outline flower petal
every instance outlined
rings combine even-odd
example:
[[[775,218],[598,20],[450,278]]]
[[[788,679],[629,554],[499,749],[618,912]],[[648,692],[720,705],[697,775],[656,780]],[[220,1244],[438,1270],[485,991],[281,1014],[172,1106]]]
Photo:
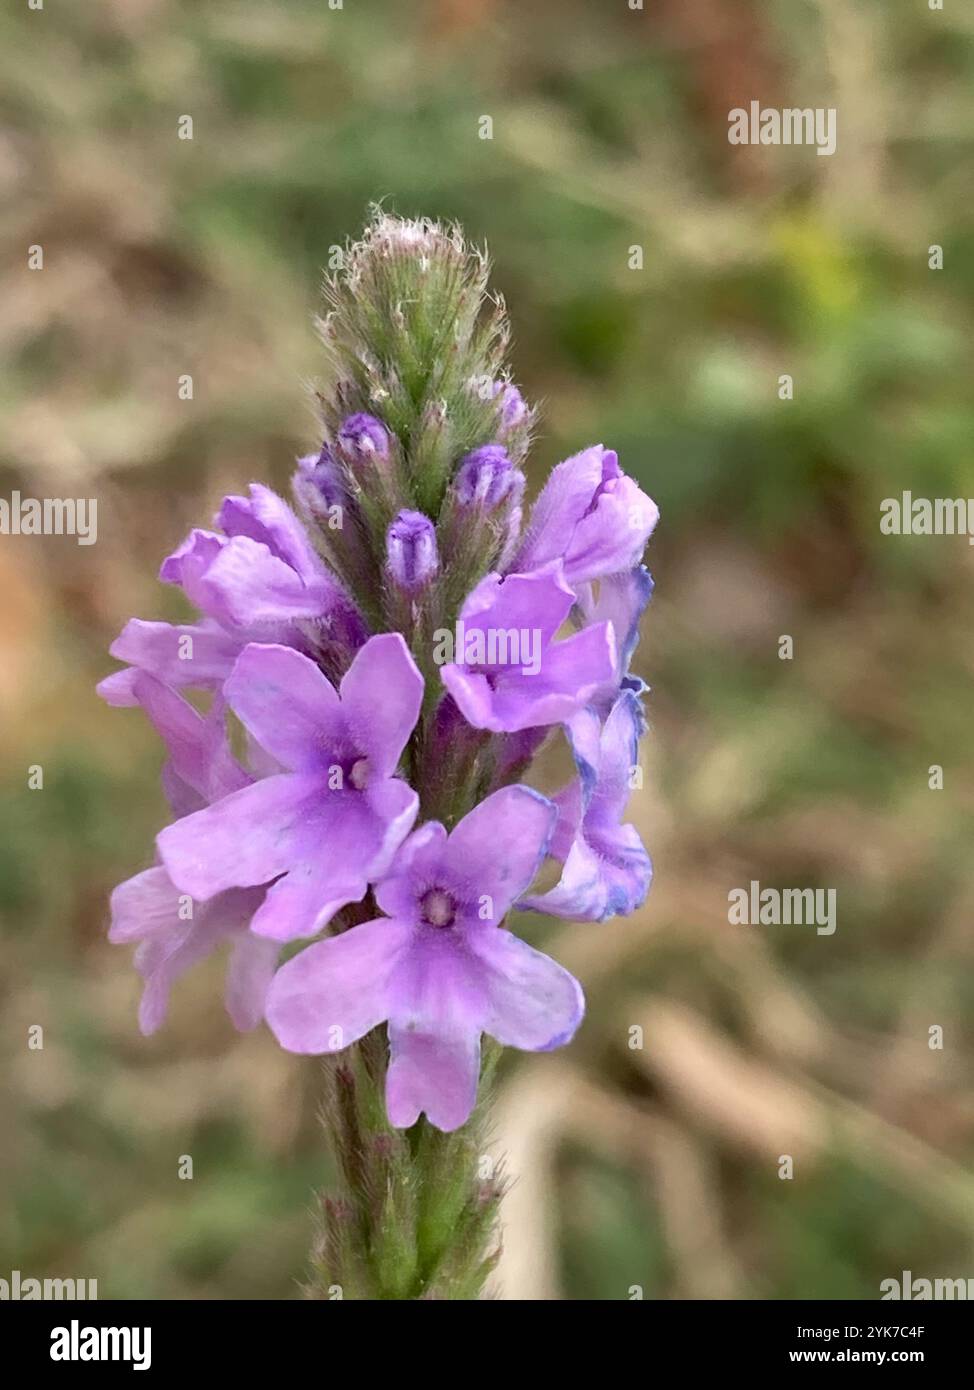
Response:
[[[541,648],[552,640],[569,613],[575,600],[574,592],[566,582],[560,560],[556,561],[532,573],[513,573],[504,578],[494,574],[486,576],[465,600],[460,616],[467,630],[493,630],[497,632],[524,631],[539,633]],[[458,664],[466,664],[461,650],[456,653]]]
[[[575,527],[584,515],[602,482],[604,446],[595,444],[559,464],[554,468],[534,505],[524,540],[515,560],[515,566],[520,570],[534,569],[563,554]]]
[[[621,819],[632,791],[632,774],[638,759],[638,743],[642,722],[642,713],[638,699],[632,691],[622,691],[615,702],[601,731],[598,748],[598,776],[586,814],[586,824],[617,825]]]
[[[268,989],[275,972],[280,950],[279,944],[246,930],[237,935],[232,948],[227,972],[225,998],[227,1011],[236,1028],[242,1032],[251,1031],[263,1019]]]
[[[371,638],[359,650],[341,683],[340,694],[349,732],[356,747],[367,755],[372,776],[385,777],[393,773],[416,723],[422,702],[424,681],[400,633],[385,633]]]
[[[325,573],[323,564],[309,541],[307,532],[285,500],[262,484],[250,483],[250,497],[225,496],[216,520],[228,537],[246,536],[267,546],[273,554],[288,564],[306,582],[315,581]]]
[[[132,686],[140,704],[165,743],[169,752],[171,773],[207,803],[249,784],[250,778],[233,757],[226,734],[224,715],[225,707],[223,699],[217,696],[209,713],[205,718],[181,696],[146,672],[139,672]]]
[[[157,837],[158,851],[175,884],[201,902],[230,887],[250,887],[264,884],[290,869],[316,827],[318,806],[328,790],[319,774],[284,774],[266,778],[166,827]]]
[[[659,508],[630,477],[621,475],[609,479],[588,513],[581,518],[575,528],[565,559],[566,577],[574,584],[627,569],[639,563],[647,541],[659,519]]]
[[[458,823],[448,838],[443,856],[443,864],[453,882],[462,885],[462,897],[468,904],[489,896],[492,901],[492,920],[499,923],[515,899],[531,884],[545,855],[558,814],[553,803],[528,787],[515,785],[497,791],[481,802]]]
[[[179,912],[187,897],[176,888],[164,867],[158,864],[121,883],[113,890],[110,901],[111,921],[107,938],[114,943],[134,942],[169,931],[182,924]]]
[[[291,648],[280,645],[251,644],[243,649],[225,686],[226,698],[253,738],[284,767],[297,771],[326,770],[341,752],[346,728],[337,692],[316,664],[309,658]]]
[[[337,586],[324,582],[309,586],[290,565],[272,553],[268,547],[246,536],[238,536],[226,541],[197,586],[200,598],[195,600],[203,610],[229,627],[253,630],[263,624],[288,624],[299,618],[315,618],[321,616]]]
[[[224,939],[246,929],[246,924],[257,899],[252,892],[231,892],[198,907],[192,919],[175,921],[172,930],[143,939],[135,954],[135,965],[146,982],[139,1009],[140,1029],[147,1036],[161,1027],[166,1015],[170,990],[173,983],[195,964],[210,955]]]
[[[615,667],[614,642],[611,627],[606,623],[597,627],[587,628],[566,640],[554,643],[545,649],[539,674],[531,677],[516,670],[499,673],[495,680],[488,722],[475,725],[497,731],[514,732],[536,726],[565,722],[580,710],[599,687],[612,677]],[[458,704],[463,708],[460,696],[452,683],[449,688]]]
[[[257,934],[283,941],[316,934],[343,905],[363,899],[370,882],[384,870],[413,823],[418,809],[418,797],[405,783],[394,779],[364,793],[349,791],[325,793],[315,809],[313,824],[299,829],[294,841],[294,856],[288,873],[268,890],[264,903],[253,919],[252,928]]]
[[[294,1053],[316,1054],[340,1051],[388,1018],[391,979],[412,932],[409,926],[383,917],[357,926],[339,935],[311,945],[283,965],[275,975],[269,989],[266,1008],[267,1022],[283,1047]]]
[[[128,622],[109,650],[112,656],[149,672],[165,684],[176,687],[191,686],[205,687],[221,683],[231,671],[240,649],[240,641],[212,623],[206,622],[193,625],[177,625],[133,619]]]
[[[430,1122],[441,1131],[451,1132],[459,1128],[468,1120],[476,1102],[480,1065],[480,1030],[461,1027],[449,1033],[430,1034],[417,1031],[409,1024],[389,1023],[390,1059],[386,1082],[386,1104],[389,1121],[396,1128],[411,1128],[424,1110]]]
[[[404,951],[390,985],[389,1018],[390,1063],[387,1074],[386,1099],[389,1122],[400,1128],[410,1127],[424,1110],[432,1125],[449,1132],[465,1123],[474,1107],[478,1085],[482,1021],[487,1009],[480,966],[459,937],[452,933],[418,932],[414,929],[408,949]]]
[[[569,1041],[579,1026],[584,1013],[584,998],[580,985],[570,973],[548,956],[536,950],[504,928],[468,933],[469,945],[486,967],[486,990],[488,1010],[483,1029],[502,1044],[532,1051],[550,1050]]]

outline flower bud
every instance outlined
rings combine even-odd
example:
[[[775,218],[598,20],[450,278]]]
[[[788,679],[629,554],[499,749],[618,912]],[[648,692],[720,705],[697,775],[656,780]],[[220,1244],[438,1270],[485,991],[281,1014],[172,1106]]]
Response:
[[[340,467],[327,445],[323,445],[319,454],[301,457],[297,461],[297,468],[292,477],[292,490],[301,510],[309,519],[317,521],[326,520],[334,508],[347,506],[347,492]]]
[[[387,535],[387,563],[389,572],[395,584],[404,592],[414,594],[427,585],[438,572],[439,560],[435,527],[432,521],[419,511],[402,510],[389,528]]]
[[[337,446],[343,457],[352,465],[372,462],[385,463],[390,457],[390,435],[385,426],[375,417],[363,412],[358,412],[347,417],[341,426],[337,436]]]
[[[505,383],[502,388],[500,394],[500,433],[502,438],[512,431],[527,423],[530,415],[530,411],[518,387],[510,383]]]
[[[513,465],[504,448],[498,444],[489,444],[473,450],[462,460],[454,481],[455,498],[459,506],[492,512],[505,502],[515,505],[519,502],[524,489],[525,479],[523,472]]]

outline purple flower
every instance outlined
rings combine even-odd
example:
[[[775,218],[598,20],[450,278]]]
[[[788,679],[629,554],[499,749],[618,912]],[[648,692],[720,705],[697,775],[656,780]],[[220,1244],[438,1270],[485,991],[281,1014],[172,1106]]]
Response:
[[[267,1018],[280,1043],[290,1051],[315,1054],[340,1050],[388,1020],[390,1051],[385,1097],[390,1122],[401,1129],[413,1125],[423,1111],[440,1130],[452,1131],[467,1121],[476,1100],[482,1032],[504,1044],[528,1050],[548,1050],[569,1041],[581,1021],[585,1004],[579,984],[567,971],[499,925],[515,898],[531,882],[544,855],[555,817],[553,804],[523,786],[511,786],[494,793],[463,818],[449,835],[439,822],[428,822],[406,840],[375,896],[386,915],[304,949],[277,973],[269,995]]]
[[[166,828],[158,836],[159,853],[175,884],[203,902],[226,890],[274,881],[252,923],[254,932],[281,942],[315,934],[343,905],[363,898],[369,883],[382,874],[417,817],[418,796],[394,771],[421,709],[423,680],[400,633],[375,636],[360,649],[337,691],[313,661],[292,649],[276,645],[249,645],[240,656],[225,687],[226,699],[251,735],[287,771],[261,780]]]
[[[226,534],[196,529],[162,564],[160,578],[180,586],[205,617],[201,623],[176,626],[132,619],[112,645],[111,655],[149,672],[172,687],[219,685],[229,673],[242,648],[250,641],[272,641],[312,652],[318,643],[333,640],[344,649],[353,650],[365,639],[364,623],[354,604],[318,557],[295,514],[277,494],[259,484],[251,484],[249,497],[226,497],[216,520]],[[98,692],[113,705],[134,704],[131,673],[122,671],[101,682]]]
[[[535,573],[501,576],[490,573],[470,594],[462,607],[455,640],[455,660],[442,668],[442,681],[469,723],[477,728],[508,733],[567,720],[587,703],[593,692],[615,676],[616,655],[612,630],[608,623],[595,624],[564,640],[554,640],[576,599],[557,563]]]
[[[624,573],[605,576],[598,583],[597,597],[591,583],[582,584],[577,589],[578,607],[586,626],[608,621],[612,627],[617,655],[617,664],[612,681],[593,693],[589,703],[595,707],[602,718],[607,717],[621,688],[639,694],[645,690],[645,683],[638,677],[629,674],[629,665],[638,640],[640,620],[653,592],[653,580],[647,569],[641,566]]]
[[[229,890],[199,905],[174,885],[164,867],[156,865],[120,884],[112,894],[109,940],[115,943],[136,943],[135,964],[145,983],[138,1016],[142,1032],[148,1036],[160,1027],[166,1016],[170,987],[179,976],[226,941],[232,944],[225,994],[227,1011],[241,1032],[254,1028],[262,1020],[266,993],[277,962],[279,946],[248,931],[249,922],[263,901],[265,887]],[[141,671],[133,678],[133,693],[165,741],[171,755],[162,776],[175,814],[183,815],[248,785],[250,779],[231,754],[225,736],[223,703],[219,700],[204,719],[183,698]]]
[[[638,738],[643,724],[638,698],[630,690],[621,693],[603,726],[592,709],[582,710],[566,727],[580,776],[554,798],[559,813],[550,853],[564,864],[561,879],[549,893],[523,898],[518,907],[576,920],[599,921],[635,910],[645,899],[652,877],[651,861],[634,826],[621,823],[631,789],[631,772],[636,765]]]
[[[433,522],[422,513],[410,510],[402,510],[387,531],[387,564],[392,581],[407,594],[418,592],[434,577],[439,567],[436,532]]]
[[[348,416],[340,427],[336,441],[340,453],[353,464],[372,461],[383,462],[388,459],[390,451],[390,435],[383,423],[375,417],[362,411]]]
[[[656,525],[659,515],[657,506],[619,467],[616,453],[597,444],[556,465],[534,506],[524,539],[511,567],[521,572],[538,569],[559,556],[564,562],[566,580],[573,585],[630,568],[639,563],[647,540]]]

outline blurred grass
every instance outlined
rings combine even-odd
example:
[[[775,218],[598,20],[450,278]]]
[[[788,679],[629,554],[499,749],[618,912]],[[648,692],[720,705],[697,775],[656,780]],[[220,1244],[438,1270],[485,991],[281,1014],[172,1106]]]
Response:
[[[596,438],[614,445],[663,508],[649,559],[658,583],[637,665],[653,686],[645,788],[633,808],[657,864],[657,884],[639,917],[600,928],[524,925],[583,978],[591,1012],[577,1043],[559,1058],[506,1059],[497,1134],[516,1174],[501,1278],[506,1295],[582,1297],[876,1297],[885,1276],[972,1274],[972,965],[974,746],[970,732],[971,551],[962,538],[880,537],[882,497],[972,495],[974,240],[969,204],[974,24],[960,6],[672,0],[646,7],[456,0],[407,5],[106,0],[82,8],[48,5],[0,17],[1,494],[98,496],[99,544],[0,539],[2,1032],[0,1271],[99,1277],[102,1295],[291,1297],[303,1272],[310,1188],[326,1178],[314,1128],[315,1063],[282,1056],[265,1033],[239,1040],[217,1009],[219,964],[181,985],[166,1032],[147,1043],[135,1031],[136,981],[123,952],[103,942],[109,888],[147,862],[163,809],[156,744],[134,716],[101,709],[91,692],[121,621],[178,612],[153,576],[160,557],[229,490],[260,477],[284,485],[293,457],[313,442],[304,386],[319,370],[310,322],[322,266],[378,197],[399,212],[459,218],[490,250],[515,322],[517,379],[546,406],[535,472]],[[726,112],[756,95],[767,104],[837,106],[838,153],[728,146]],[[837,934],[727,927],[727,890],[749,882],[838,888]],[[44,245],[44,273],[26,271],[26,247]],[[795,1153],[795,1180],[778,1180],[779,1153]],[[31,1023],[45,1026],[44,1051],[24,1048]],[[628,1028],[645,1021],[645,1049],[629,1051]],[[39,762],[45,789],[27,791],[26,766]],[[944,765],[944,791],[927,789],[929,764]],[[945,270],[927,269],[929,244],[944,246]],[[795,638],[794,661],[777,660],[781,633]],[[195,400],[177,400],[177,377],[189,372]],[[795,377],[794,402],[776,396],[783,372]],[[193,115],[194,140],[176,140],[180,115]],[[932,1023],[945,1030],[943,1053],[926,1048]],[[192,1183],[175,1178],[184,1153],[195,1157]],[[480,115],[493,116],[494,140],[476,139]],[[628,269],[630,246],[644,247],[644,270]]]

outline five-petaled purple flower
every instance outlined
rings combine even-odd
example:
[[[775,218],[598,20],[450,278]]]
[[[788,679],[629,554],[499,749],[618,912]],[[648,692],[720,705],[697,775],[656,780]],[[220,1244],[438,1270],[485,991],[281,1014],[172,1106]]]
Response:
[[[310,658],[284,646],[251,644],[242,652],[225,687],[227,701],[256,742],[285,768],[167,827],[158,837],[160,855],[175,884],[201,902],[229,889],[251,887],[274,880],[252,922],[253,932],[282,942],[316,934],[343,905],[361,900],[370,884],[386,870],[396,849],[411,829],[418,811],[418,796],[395,771],[417,719],[424,683],[400,633],[372,637],[359,651],[337,691]]]
[[[385,1021],[389,1026],[390,1061],[386,1084],[387,1111],[393,1126],[410,1127],[423,1111],[440,1130],[455,1130],[468,1119],[476,1099],[482,1032],[504,1044],[528,1050],[548,1050],[569,1041],[581,1021],[584,1005],[581,987],[567,971],[499,925],[512,904],[537,873],[555,823],[556,812],[552,803],[524,786],[511,786],[495,792],[466,816],[449,835],[441,823],[430,820],[408,838],[374,894],[385,915],[307,948],[278,971],[269,994],[266,1018],[283,1047],[302,1054],[339,1051]]]

